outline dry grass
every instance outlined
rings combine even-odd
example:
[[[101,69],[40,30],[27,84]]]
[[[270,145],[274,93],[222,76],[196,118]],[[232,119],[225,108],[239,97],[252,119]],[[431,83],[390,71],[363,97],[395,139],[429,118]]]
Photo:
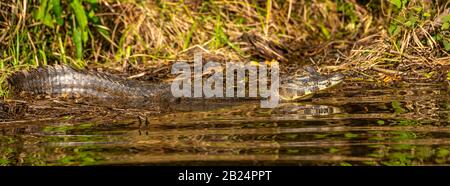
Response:
[[[193,50],[203,50],[205,56],[223,61],[250,60],[266,60],[277,59],[284,66],[296,68],[305,64],[313,64],[319,66],[321,70],[341,70],[361,78],[382,82],[396,82],[396,80],[415,80],[447,81],[450,58],[448,54],[450,48],[445,49],[445,43],[450,43],[450,29],[442,29],[450,10],[448,1],[427,1],[410,0],[401,9],[388,1],[366,1],[359,3],[355,0],[317,1],[295,0],[247,0],[241,1],[227,0],[205,1],[194,0],[176,1],[163,0],[159,1],[121,1],[101,0],[95,13],[100,19],[101,27],[109,30],[110,35],[106,38],[93,29],[97,26],[89,25],[91,31],[89,41],[84,45],[83,59],[75,59],[75,45],[71,39],[70,24],[51,28],[33,18],[33,13],[39,6],[39,1],[11,1],[0,1],[0,66],[2,74],[0,81],[10,72],[32,66],[60,63],[70,63],[80,66],[102,66],[130,73],[136,73],[152,68],[154,72],[167,73],[167,67],[170,62],[182,59],[193,59]]]

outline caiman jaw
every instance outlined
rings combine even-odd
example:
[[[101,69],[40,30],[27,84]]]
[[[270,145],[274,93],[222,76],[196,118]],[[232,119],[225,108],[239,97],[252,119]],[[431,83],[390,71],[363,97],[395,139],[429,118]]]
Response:
[[[325,90],[334,87],[339,84],[343,82],[345,77],[343,74],[339,73],[336,73],[332,75],[326,78],[327,79],[319,83],[319,91]]]
[[[291,83],[288,87],[284,87],[280,91],[284,92],[279,94],[281,99],[284,100],[288,101],[297,100],[302,100],[310,98],[316,93],[321,92],[336,86],[344,81],[344,75],[340,73],[335,73],[335,74],[328,76],[323,76],[316,79],[312,80],[305,85],[306,84],[299,84],[298,87],[294,87]]]

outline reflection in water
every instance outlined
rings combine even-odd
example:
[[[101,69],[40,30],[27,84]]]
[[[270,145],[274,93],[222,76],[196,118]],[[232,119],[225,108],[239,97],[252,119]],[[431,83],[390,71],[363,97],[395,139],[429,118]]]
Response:
[[[40,121],[24,120],[18,123],[5,120],[0,125],[0,165],[81,165],[104,164],[207,164],[219,165],[223,164],[238,165],[248,164],[265,165],[275,164],[300,165],[416,165],[449,164],[450,158],[449,96],[447,91],[442,89],[441,85],[430,84],[418,85],[407,85],[393,89],[365,88],[348,83],[340,89],[317,95],[310,101],[299,103],[285,103],[274,109],[259,109],[259,101],[243,103],[207,111],[197,111],[159,114],[135,111],[141,119],[132,114],[126,115],[116,118],[110,115],[103,117],[91,117],[104,111],[76,116],[63,116]],[[120,110],[105,109],[120,116]],[[82,110],[87,108],[83,105],[77,108]]]

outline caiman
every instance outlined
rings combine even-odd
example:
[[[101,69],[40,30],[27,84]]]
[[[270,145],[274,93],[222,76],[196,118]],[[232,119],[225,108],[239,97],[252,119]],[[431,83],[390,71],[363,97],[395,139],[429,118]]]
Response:
[[[260,98],[218,98],[214,99],[206,98],[190,98],[184,99],[176,98],[172,95],[170,82],[152,83],[124,78],[109,73],[87,70],[79,70],[66,65],[54,65],[52,66],[40,67],[29,70],[14,72],[7,80],[13,97],[19,100],[0,101],[0,120],[5,119],[42,117],[47,118],[54,114],[61,115],[69,115],[87,113],[86,117],[95,113],[106,116],[110,114],[118,113],[122,116],[146,113],[166,113],[190,111],[207,111],[242,105],[253,105]],[[308,98],[316,93],[327,90],[339,84],[344,80],[344,75],[337,73],[323,76],[310,67],[306,67],[303,75],[297,75],[289,77],[280,77],[279,96],[281,100],[289,103]],[[309,113],[313,115],[332,114],[331,107],[323,106],[307,106],[303,105],[297,108],[291,108],[297,112]],[[74,98],[75,103],[49,99],[56,98]],[[277,110],[285,110],[286,106],[279,104]],[[45,99],[34,99],[40,97]],[[23,99],[28,101],[19,101]],[[81,102],[86,104],[78,104]]]
[[[141,81],[123,78],[119,76],[104,72],[84,70],[79,70],[66,65],[54,65],[52,66],[40,67],[26,71],[21,71],[14,73],[7,79],[10,89],[15,96],[26,94],[35,96],[44,95],[74,97],[88,98],[111,99],[115,102],[120,101],[127,103],[131,100],[135,103],[141,103],[146,107],[150,103],[158,103],[160,107],[176,107],[175,109],[185,110],[184,106],[190,103],[180,104],[173,103],[179,103],[180,99],[172,96],[170,83],[149,83]],[[306,74],[297,76],[281,77],[279,93],[280,99],[287,101],[292,101],[304,99],[310,97],[314,94],[328,89],[337,85],[343,81],[344,77],[341,73],[335,73],[327,75],[321,75],[313,68],[308,66],[305,69]],[[217,104],[204,104],[212,107]],[[162,105],[160,103],[166,103]]]

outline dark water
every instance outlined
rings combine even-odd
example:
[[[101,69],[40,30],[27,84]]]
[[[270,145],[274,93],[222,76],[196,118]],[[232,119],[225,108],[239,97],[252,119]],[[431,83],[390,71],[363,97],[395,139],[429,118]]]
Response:
[[[446,165],[450,164],[450,115],[449,94],[444,84],[424,84],[404,85],[393,88],[384,88],[346,83],[338,89],[316,95],[312,100],[296,103],[286,103],[275,109],[261,109],[258,102],[241,104],[237,106],[202,112],[177,113],[148,117],[149,126],[132,118],[124,120],[96,121],[95,117],[79,122],[62,121],[26,121],[19,123],[0,123],[0,165],[105,165],[115,164],[152,165],[156,164],[173,165]]]

